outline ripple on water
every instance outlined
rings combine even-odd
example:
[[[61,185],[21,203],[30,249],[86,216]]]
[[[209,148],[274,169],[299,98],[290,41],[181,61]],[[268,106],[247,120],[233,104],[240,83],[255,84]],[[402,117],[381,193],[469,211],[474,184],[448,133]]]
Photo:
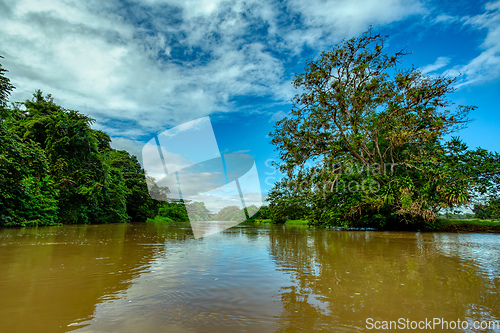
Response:
[[[500,302],[498,297],[500,288],[500,235],[484,235],[315,230],[300,228],[246,225],[229,229],[221,233],[200,239],[195,239],[186,224],[162,224],[111,225],[93,227],[73,226],[26,232],[0,231],[0,292],[3,306],[0,310],[0,332],[61,332],[69,329],[84,332],[277,332],[314,331],[357,332],[364,329],[367,317],[390,321],[401,317],[417,320],[435,316],[447,319],[479,320],[500,318]]]

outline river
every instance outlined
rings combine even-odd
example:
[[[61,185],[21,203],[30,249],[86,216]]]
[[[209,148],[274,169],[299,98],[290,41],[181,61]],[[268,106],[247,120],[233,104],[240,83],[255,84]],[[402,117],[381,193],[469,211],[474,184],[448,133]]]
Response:
[[[459,320],[468,325],[449,330],[459,332],[500,332],[498,328],[479,330],[473,327],[475,321],[500,321],[500,235],[361,231],[340,231],[302,227],[244,224],[204,238],[195,239],[188,223],[133,223],[129,224],[86,225],[0,230],[0,332],[142,332],[312,332],[317,331],[338,332],[381,331],[382,325],[391,321],[408,326],[429,320],[447,321],[450,327]],[[433,331],[447,331],[442,325]]]

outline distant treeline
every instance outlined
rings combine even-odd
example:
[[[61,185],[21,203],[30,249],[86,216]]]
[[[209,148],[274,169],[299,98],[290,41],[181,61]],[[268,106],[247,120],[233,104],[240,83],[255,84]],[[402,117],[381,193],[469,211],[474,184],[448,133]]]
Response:
[[[259,209],[256,205],[252,205],[244,209],[239,208],[236,206],[228,206],[221,209],[216,213],[212,213],[208,210],[203,202],[186,202],[184,205],[183,202],[165,202],[160,206],[157,216],[153,219],[149,219],[149,221],[186,221],[190,220],[201,221],[242,221],[247,220],[247,214],[250,218],[250,220],[267,219],[271,217],[268,206],[263,206]],[[190,212],[190,217],[188,214],[186,206],[187,206]]]

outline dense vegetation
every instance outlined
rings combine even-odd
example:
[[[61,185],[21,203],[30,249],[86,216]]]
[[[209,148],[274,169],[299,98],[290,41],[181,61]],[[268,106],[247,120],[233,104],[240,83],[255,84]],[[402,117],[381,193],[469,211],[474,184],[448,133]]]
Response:
[[[50,95],[44,97],[41,91],[36,91],[31,100],[8,106],[8,97],[14,88],[5,74],[6,70],[0,66],[0,141],[2,149],[0,153],[0,226],[26,226],[80,223],[99,223],[135,221],[144,221],[148,218],[156,215],[158,204],[149,195],[144,172],[136,158],[125,151],[118,151],[110,147],[110,137],[103,132],[91,128],[92,119],[74,110],[68,110],[54,103]]]
[[[90,128],[94,120],[76,111],[66,109],[56,104],[50,95],[44,96],[41,91],[36,91],[32,99],[8,106],[8,97],[14,88],[5,74],[6,70],[0,66],[0,141],[2,149],[0,153],[0,226],[30,226],[81,223],[101,223],[139,221],[189,221],[186,205],[189,209],[191,219],[204,221],[215,220],[227,221],[236,220],[246,220],[247,212],[235,206],[226,207],[216,213],[210,212],[202,202],[167,201],[162,203],[152,199],[148,191],[147,178],[136,157],[125,151],[116,150],[110,147],[111,139],[106,133]],[[169,189],[155,186],[151,191],[161,191],[168,195]],[[254,213],[259,208],[252,206],[247,208]],[[258,212],[254,218],[263,216]]]
[[[491,219],[500,220],[500,198],[490,198],[490,199],[481,203],[475,204],[473,210],[476,218],[484,220],[487,219]]]
[[[269,195],[270,211],[274,221],[281,222],[291,219],[307,219],[312,225],[355,227],[376,227],[400,229],[433,226],[438,213],[476,203],[476,210],[480,209],[482,202],[489,202],[488,207],[497,202],[500,179],[500,155],[481,149],[471,150],[458,138],[449,135],[467,125],[469,112],[475,110],[473,106],[454,106],[448,99],[457,78],[423,75],[417,68],[403,69],[397,66],[405,52],[388,55],[383,52],[386,37],[366,32],[360,36],[340,43],[329,52],[325,52],[317,59],[308,62],[304,73],[295,76],[294,85],[302,92],[293,98],[294,105],[289,115],[277,123],[271,136],[280,158],[279,168],[286,176],[274,186]]]

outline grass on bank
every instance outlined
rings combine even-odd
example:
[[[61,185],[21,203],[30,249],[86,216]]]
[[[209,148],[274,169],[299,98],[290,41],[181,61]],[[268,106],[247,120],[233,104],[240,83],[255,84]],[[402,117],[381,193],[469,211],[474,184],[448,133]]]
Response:
[[[438,219],[435,224],[437,231],[458,232],[485,232],[500,233],[500,220],[494,220],[488,219],[484,220],[478,219]]]
[[[163,217],[158,215],[153,218],[149,218],[145,221],[149,223],[156,222],[171,222],[174,220],[168,217]]]
[[[500,233],[500,220],[494,220],[488,219],[484,220],[478,219],[437,219],[435,223],[427,229],[427,231],[456,232],[477,232],[496,233]],[[300,225],[307,226],[308,220],[288,220],[284,225]],[[274,222],[270,219],[260,219],[253,222],[260,224],[271,224]]]
[[[308,221],[306,220],[287,220],[285,223],[285,225],[307,225]],[[273,224],[273,221],[270,219],[258,219],[253,221],[256,223],[263,224]]]
[[[426,231],[451,232],[457,232],[459,233],[468,232],[500,233],[500,220],[494,220],[488,219],[484,220],[478,219],[437,219],[434,224],[429,226]],[[308,220],[287,220],[284,225],[299,226],[307,226]],[[174,221],[167,217],[157,216],[153,219],[148,219],[147,222],[169,222]],[[259,224],[273,224],[272,219],[257,219],[252,222]]]

